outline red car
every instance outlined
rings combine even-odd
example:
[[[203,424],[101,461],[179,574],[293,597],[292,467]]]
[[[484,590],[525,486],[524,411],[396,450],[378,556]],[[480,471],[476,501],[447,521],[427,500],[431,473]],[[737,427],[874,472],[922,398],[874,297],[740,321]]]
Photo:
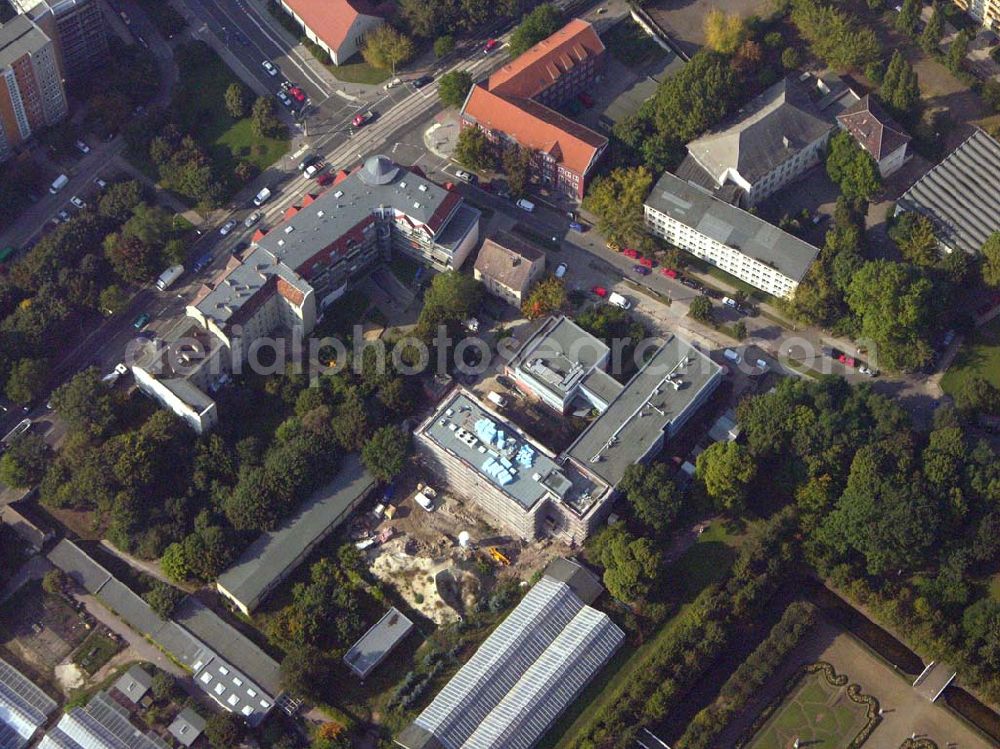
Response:
[[[288,90],[288,94],[297,102],[302,103],[306,101],[306,96],[304,92],[300,88],[296,87],[292,87]]]
[[[352,121],[353,127],[360,127],[371,121],[374,117],[374,112],[370,110],[368,111],[356,114]]]
[[[601,286],[595,286],[590,290],[596,295],[602,298],[606,297],[608,293],[607,289]]]
[[[629,248],[625,248],[621,253],[626,256],[633,259],[637,259],[641,257],[641,253],[635,249]]]
[[[667,277],[672,279],[676,279],[678,274],[675,269],[664,267],[661,270],[661,274]]]
[[[484,54],[488,54],[496,48],[499,43],[497,39],[490,38],[486,43],[483,50]]]
[[[645,267],[650,268],[654,267],[654,261],[649,258],[640,258],[639,261],[640,264]]]
[[[838,358],[838,361],[852,368],[856,366],[856,360],[852,357],[846,356],[845,354],[841,354]]]
[[[591,96],[586,93],[582,93],[577,97],[582,105],[587,108],[590,108],[594,106],[594,101]]]

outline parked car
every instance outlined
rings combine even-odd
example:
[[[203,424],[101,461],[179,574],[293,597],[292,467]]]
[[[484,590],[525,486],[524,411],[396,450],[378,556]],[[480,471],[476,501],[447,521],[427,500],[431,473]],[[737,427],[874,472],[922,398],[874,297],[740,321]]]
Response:
[[[82,199],[77,196],[71,196],[70,202],[77,208],[82,210],[86,207],[86,203]]]
[[[491,38],[486,43],[483,50],[484,54],[489,54],[498,46],[499,42],[497,39]]]
[[[626,248],[622,250],[622,254],[626,257],[634,259],[638,259],[642,257],[641,253],[634,249],[630,248]]]
[[[677,271],[671,268],[666,267],[662,267],[660,272],[664,276],[675,280],[678,276]]]
[[[99,189],[103,190],[107,185],[106,181],[100,178],[95,178],[94,183]]]
[[[277,91],[276,96],[283,106],[287,108],[291,107],[293,103],[287,94],[283,91]]]
[[[633,266],[632,270],[639,275],[644,276],[651,274],[651,269],[643,265],[637,264]]]
[[[302,89],[296,86],[291,86],[288,90],[288,94],[298,103],[302,104],[305,103],[307,98],[306,95]]]
[[[306,179],[311,179],[322,169],[322,165],[318,163],[309,166],[304,170],[303,175]]]
[[[71,217],[69,213],[64,209],[59,211],[58,216],[60,220],[64,221],[68,221]]]
[[[725,295],[722,299],[723,304],[730,307],[735,309],[739,306],[737,302],[733,299]]]
[[[85,142],[81,140],[77,140],[75,143],[75,147],[83,154],[87,154],[90,152],[90,148]]]
[[[261,62],[262,66],[269,75],[273,77],[278,75],[278,70],[272,62],[268,60],[265,60]]]
[[[321,158],[316,154],[308,154],[300,161],[297,167],[299,171],[304,171],[308,167],[318,162]]]
[[[615,292],[613,292],[609,295],[608,300],[609,304],[613,305],[621,309],[626,310],[630,309],[632,305],[630,300],[622,295]]]
[[[356,114],[352,120],[352,125],[355,127],[361,127],[373,120],[375,116],[374,110],[369,110],[367,111]]]
[[[581,223],[574,221],[570,221],[568,227],[570,230],[575,231],[581,233],[584,231],[584,227]]]
[[[647,268],[652,268],[655,264],[653,259],[644,257],[639,259],[639,264]]]
[[[602,286],[594,286],[591,290],[595,295],[601,298],[607,297],[608,293],[607,289]]]
[[[456,178],[461,180],[470,184],[478,184],[478,177],[474,174],[464,170],[457,170],[455,174]]]
[[[141,330],[149,323],[151,318],[148,313],[142,313],[134,320],[133,324],[133,328],[137,330]]]
[[[517,207],[529,213],[534,212],[535,208],[534,203],[526,199],[522,198],[516,202]]]
[[[567,264],[561,261],[556,268],[554,274],[556,278],[563,278],[567,272],[568,268]]]
[[[414,80],[412,84],[415,89],[420,89],[426,86],[431,83],[434,79],[432,75],[426,74]]]
[[[700,289],[701,285],[696,281],[687,277],[683,277],[680,279],[682,284],[690,288],[696,289]]]
[[[224,224],[219,230],[221,235],[224,236],[228,235],[236,226],[237,224],[236,220],[231,219]]]
[[[878,375],[878,371],[871,368],[866,365],[862,365],[858,368],[860,373],[864,375],[870,377],[874,377]]]
[[[250,228],[260,221],[264,214],[260,211],[254,211],[245,219],[244,224],[245,228]]]

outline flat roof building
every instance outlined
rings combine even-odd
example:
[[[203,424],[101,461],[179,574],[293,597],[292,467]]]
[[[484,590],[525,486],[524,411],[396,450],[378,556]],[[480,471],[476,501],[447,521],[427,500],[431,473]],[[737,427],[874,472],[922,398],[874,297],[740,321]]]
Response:
[[[820,252],[817,248],[740,208],[716,197],[702,187],[665,171],[644,203],[646,226],[653,234],[774,296],[787,297],[792,294]]]
[[[28,745],[37,731],[45,725],[49,716],[57,709],[57,703],[19,671],[3,659],[0,659],[0,746],[4,749],[22,749]]]
[[[1000,230],[1000,142],[978,128],[974,133],[905,192],[897,201],[896,212],[913,211],[921,213],[933,222],[938,240],[947,252],[960,250],[970,254],[978,254],[986,240],[992,233]]]
[[[365,679],[413,629],[413,622],[392,606],[345,654],[344,661],[359,678]]]
[[[8,0],[14,9],[25,14],[41,27],[55,43],[59,64],[63,77],[69,80],[77,80],[107,60],[109,51],[107,30],[108,26],[103,16],[100,0]]]
[[[247,615],[294,570],[315,546],[328,536],[375,487],[376,480],[364,466],[356,453],[345,455],[337,475],[325,486],[318,490],[276,529],[262,534],[217,580],[216,589]]]
[[[598,674],[625,639],[624,633],[604,614],[585,604],[567,584],[545,574],[412,723],[394,738],[404,749],[531,749],[592,678]]]

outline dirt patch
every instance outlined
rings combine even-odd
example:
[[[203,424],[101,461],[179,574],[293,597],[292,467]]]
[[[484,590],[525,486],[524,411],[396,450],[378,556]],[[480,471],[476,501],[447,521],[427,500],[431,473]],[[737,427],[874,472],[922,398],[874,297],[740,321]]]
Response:
[[[59,686],[64,693],[69,694],[72,690],[77,689],[83,686],[85,682],[85,677],[81,669],[75,663],[65,663],[56,666],[54,670],[55,678]]]
[[[69,655],[87,636],[90,626],[86,619],[60,598],[43,592],[37,580],[28,583],[16,594],[9,599],[0,610],[0,623],[1,643],[11,650],[17,657],[42,673],[51,673],[52,669]]]

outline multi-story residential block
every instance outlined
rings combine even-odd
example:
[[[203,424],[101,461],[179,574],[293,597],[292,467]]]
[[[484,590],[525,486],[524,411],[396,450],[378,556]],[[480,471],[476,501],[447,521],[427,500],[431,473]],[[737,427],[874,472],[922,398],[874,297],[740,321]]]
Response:
[[[836,116],[859,99],[840,79],[823,80],[805,73],[797,78],[787,78],[773,85],[754,99],[728,123],[687,144],[688,155],[675,172],[682,178],[703,185],[728,202],[747,207],[754,206],[799,177],[816,164],[836,124]]]
[[[896,212],[917,211],[930,219],[934,224],[938,241],[946,252],[961,250],[970,254],[978,254],[988,237],[1000,227],[1000,141],[977,128],[966,140],[909,188],[897,201]]]
[[[528,290],[545,270],[546,257],[543,252],[527,243],[507,233],[502,233],[493,238],[486,239],[479,251],[474,268],[474,277],[483,284],[488,292],[510,304],[519,307],[527,295]]]
[[[654,235],[726,271],[757,288],[778,297],[790,297],[819,253],[818,249],[738,207],[716,197],[704,188],[686,181],[670,173],[664,173],[644,203],[646,226]]]
[[[334,64],[341,65],[362,49],[366,34],[384,23],[381,10],[365,0],[280,0],[280,4],[303,28],[306,37],[328,53]]]
[[[66,116],[68,107],[54,45],[49,37],[27,16],[19,15],[0,27],[0,162],[10,157],[14,149],[39,129],[55,124]]]
[[[591,24],[581,19],[574,19],[561,29],[491,75],[487,81],[473,86],[462,108],[462,126],[481,128],[490,140],[502,148],[515,144],[532,152],[535,176],[541,183],[576,199],[582,199],[588,177],[607,147],[608,139],[557,112],[555,108],[590,89],[600,78],[605,66],[605,47]]]
[[[109,50],[107,31],[108,27],[104,19],[100,0],[9,0],[15,10],[28,16],[53,40],[63,78],[73,80],[94,69],[100,64],[107,61]]]
[[[980,22],[987,28],[995,32],[1000,32],[1000,0],[954,0],[956,5],[964,11]]]
[[[856,103],[837,116],[838,124],[852,135],[861,147],[869,153],[876,162],[882,177],[888,177],[899,169],[906,161],[908,156],[907,151],[911,138],[892,118],[883,108],[873,95],[865,95]]]
[[[318,195],[307,195],[300,205],[287,209],[283,221],[267,232],[257,231],[250,247],[232,259],[211,283],[203,285],[187,308],[189,326],[192,320],[200,332],[185,332],[183,325],[160,342],[156,351],[139,356],[131,367],[139,387],[186,420],[199,433],[213,426],[217,418],[214,403],[204,390],[246,360],[254,341],[277,330],[306,336],[313,330],[318,316],[345,293],[351,283],[398,252],[439,270],[459,269],[478,241],[480,212],[466,204],[459,193],[446,190],[426,178],[419,170],[400,167],[384,156],[372,156],[356,172],[342,173],[330,188]],[[184,351],[167,352],[174,343],[188,346]],[[192,334],[200,343],[190,346]]]

